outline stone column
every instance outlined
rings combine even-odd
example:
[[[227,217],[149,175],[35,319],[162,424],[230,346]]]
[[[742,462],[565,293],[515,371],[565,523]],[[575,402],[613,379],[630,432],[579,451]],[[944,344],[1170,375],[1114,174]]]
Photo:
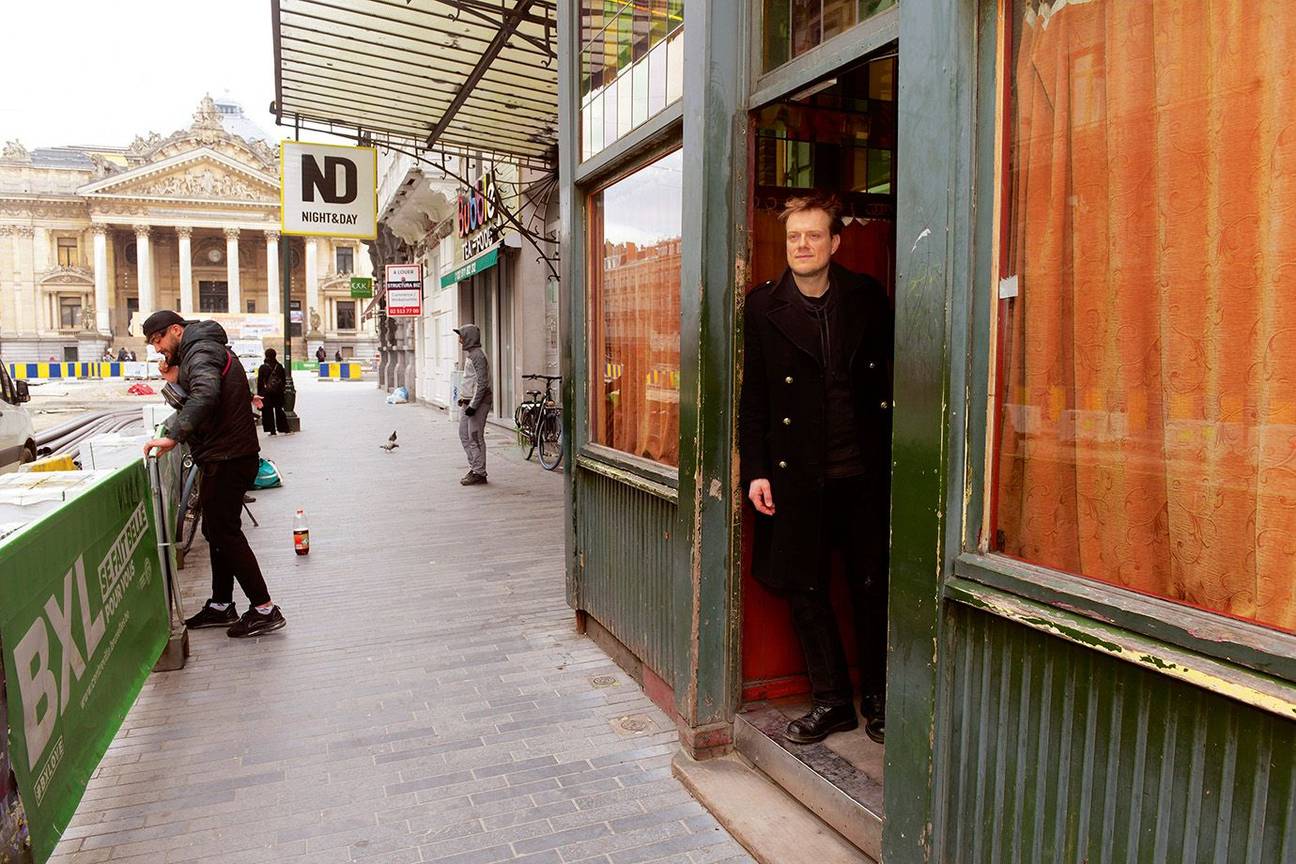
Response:
[[[282,316],[281,301],[279,246],[279,231],[265,231],[267,274],[267,287],[268,295],[267,314],[278,319]]]
[[[306,299],[307,310],[305,316],[307,325],[304,329],[309,337],[318,339],[321,335],[313,323],[317,318],[322,322],[323,311],[320,307],[319,294],[318,251],[318,243],[315,237],[307,237],[305,243],[305,265]]]
[[[194,313],[196,308],[192,275],[192,265],[191,242],[192,228],[188,226],[178,226],[176,230],[178,241],[180,315],[187,317]]]
[[[111,325],[108,292],[109,277],[107,263],[107,245],[108,225],[96,224],[91,227],[93,239],[94,299],[96,314],[96,328],[101,334],[111,335]]]
[[[242,312],[239,277],[239,265],[238,246],[239,228],[225,228],[224,232],[227,239],[227,281],[228,313],[237,314]]]
[[[33,238],[35,233],[33,227],[28,225],[13,225],[15,273],[16,313],[15,319],[18,333],[36,335],[39,324],[39,291],[35,281]]]
[[[136,247],[136,264],[138,281],[139,311],[142,320],[155,311],[155,300],[153,280],[153,272],[149,240],[150,234],[150,225],[135,225],[134,230],[137,238]]]

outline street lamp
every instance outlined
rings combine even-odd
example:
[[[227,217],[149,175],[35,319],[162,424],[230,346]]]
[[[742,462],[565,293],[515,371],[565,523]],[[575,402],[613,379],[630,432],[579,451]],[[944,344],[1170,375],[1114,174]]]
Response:
[[[280,244],[280,264],[282,276],[281,281],[283,296],[282,301],[283,323],[283,360],[286,378],[284,398],[284,408],[289,432],[299,432],[301,427],[300,417],[295,412],[296,392],[293,379],[291,337],[291,295],[292,287],[290,246],[291,238],[285,235],[284,242]]]

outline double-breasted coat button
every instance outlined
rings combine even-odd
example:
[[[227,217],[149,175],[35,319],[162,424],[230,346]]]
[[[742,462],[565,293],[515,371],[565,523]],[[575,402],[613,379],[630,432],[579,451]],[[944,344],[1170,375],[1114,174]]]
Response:
[[[793,382],[793,377],[791,376],[787,376],[784,381],[788,384],[792,384]]]
[[[888,401],[884,400],[880,403],[880,405],[881,409],[886,410],[889,406],[889,405]]]
[[[785,426],[790,426],[792,422],[790,418],[786,417],[782,421]]]
[[[777,464],[779,468],[783,469],[787,468],[787,464],[786,461],[781,461]]]

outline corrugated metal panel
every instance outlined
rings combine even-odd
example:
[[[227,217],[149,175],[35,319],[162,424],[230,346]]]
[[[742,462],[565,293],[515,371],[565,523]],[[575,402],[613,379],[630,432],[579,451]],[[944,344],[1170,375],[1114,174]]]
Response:
[[[676,512],[675,504],[605,476],[578,469],[576,476],[576,513],[578,553],[584,561],[580,573],[580,605],[666,681],[674,683],[675,676],[671,578],[672,574],[671,538]]]
[[[940,860],[948,862],[1109,864],[1203,862],[1267,864],[1296,862],[1296,724],[991,615],[956,605],[952,614],[950,666],[945,678],[942,781],[945,805]]]

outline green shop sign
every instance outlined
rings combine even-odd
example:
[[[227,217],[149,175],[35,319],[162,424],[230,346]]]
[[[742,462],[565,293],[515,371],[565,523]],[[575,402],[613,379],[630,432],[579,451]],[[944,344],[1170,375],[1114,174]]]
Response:
[[[350,280],[350,296],[353,298],[373,298],[373,277],[354,276]]]
[[[136,460],[27,528],[0,543],[0,630],[9,723],[10,759],[27,816],[35,861],[46,862],[73,816],[87,783],[113,739],[167,641],[169,621],[156,538],[151,495],[144,462]]]
[[[444,288],[484,271],[496,265],[498,260],[499,249],[496,247],[466,263],[452,272],[443,276],[440,285]]]

